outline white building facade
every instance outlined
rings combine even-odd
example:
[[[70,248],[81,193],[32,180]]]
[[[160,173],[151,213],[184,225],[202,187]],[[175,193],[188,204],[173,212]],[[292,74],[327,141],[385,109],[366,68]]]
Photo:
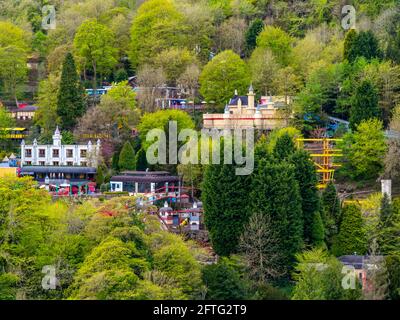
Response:
[[[95,145],[90,141],[85,145],[62,145],[62,136],[57,126],[57,128],[53,136],[53,145],[38,145],[36,138],[32,145],[26,145],[23,139],[21,146],[21,166],[72,166],[93,167],[97,167],[100,153],[101,144],[99,139]]]

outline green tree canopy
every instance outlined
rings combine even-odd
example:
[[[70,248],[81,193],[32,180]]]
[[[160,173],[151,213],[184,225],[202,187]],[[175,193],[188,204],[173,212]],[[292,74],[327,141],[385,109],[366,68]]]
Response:
[[[120,170],[135,170],[136,166],[135,163],[135,155],[134,150],[130,142],[128,140],[123,146],[123,147],[119,155],[119,159],[118,166]]]
[[[113,44],[115,40],[115,37],[110,29],[94,20],[86,20],[77,30],[74,40],[74,46],[77,53],[80,57],[84,59],[84,68],[90,67],[94,73],[93,82],[93,88],[97,89],[97,76],[99,73],[105,75],[109,74],[117,63],[117,51]]]
[[[349,255],[357,254],[358,255],[364,255],[367,251],[367,240],[360,208],[357,206],[352,204],[346,206],[343,208],[342,219],[339,229],[339,233],[334,243],[332,250],[336,256]]]
[[[164,50],[172,47],[185,45],[187,41],[185,33],[186,27],[183,15],[177,9],[173,1],[169,0],[151,0],[143,3],[138,9],[132,24],[131,31],[130,59],[134,68],[141,66],[147,63],[152,63],[155,56]]]
[[[229,258],[224,257],[219,260],[217,264],[209,265],[203,269],[202,274],[203,281],[207,288],[206,299],[213,300],[240,300],[246,298],[245,284],[239,271],[239,267],[235,265],[234,261],[230,261]]]
[[[263,48],[267,48],[271,50],[277,59],[283,66],[288,66],[292,52],[292,47],[293,41],[292,37],[285,32],[281,28],[272,26],[266,26],[262,32],[258,35],[257,40],[257,46]]]
[[[341,207],[340,200],[338,197],[336,188],[333,182],[330,182],[327,187],[322,194],[322,219],[324,224],[325,230],[325,241],[329,249],[332,246],[334,237],[337,235],[341,218]]]
[[[227,50],[220,53],[211,60],[204,68],[200,76],[200,92],[206,100],[208,102],[214,101],[217,105],[222,106],[229,102],[229,101],[234,95],[235,90],[237,90],[239,94],[245,94],[250,82],[250,74],[244,61],[240,59],[240,57],[231,50]]]
[[[245,35],[246,43],[246,48],[249,54],[250,53],[251,53],[255,48],[257,44],[257,38],[264,28],[264,24],[262,20],[258,18],[251,22],[247,30]]]
[[[294,258],[295,254],[299,252],[303,244],[303,220],[301,199],[298,182],[295,177],[295,167],[286,161],[278,162],[268,156],[257,160],[255,172],[253,174],[250,195],[251,212],[260,212],[269,217],[273,230],[275,230],[277,238],[279,242],[279,251],[282,255],[280,264],[283,270],[289,270]]]
[[[358,300],[361,296],[360,284],[356,281],[354,289],[350,288],[349,290],[344,289],[342,285],[343,276],[342,271],[343,266],[341,262],[324,251],[322,249],[318,248],[297,255],[298,264],[296,265],[295,272],[293,276],[296,282],[293,292],[292,299],[295,300],[344,300],[351,299]]]
[[[354,133],[347,133],[343,139],[343,151],[348,161],[344,162],[344,173],[354,179],[357,178],[363,178],[368,179],[376,177],[383,171],[383,162],[387,147],[382,126],[382,122],[376,119],[369,119],[361,122]]]
[[[378,93],[376,89],[373,84],[369,80],[365,80],[358,86],[353,97],[352,102],[352,106],[350,112],[350,126],[354,131],[361,122],[361,121],[373,118],[381,119],[381,112],[378,105]]]

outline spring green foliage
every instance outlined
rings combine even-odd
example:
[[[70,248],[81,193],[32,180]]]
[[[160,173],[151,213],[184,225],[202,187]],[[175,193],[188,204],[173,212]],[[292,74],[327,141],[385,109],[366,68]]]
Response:
[[[275,148],[278,139],[283,136],[285,135],[289,135],[292,139],[293,140],[293,144],[296,144],[296,139],[302,137],[301,133],[297,128],[293,127],[287,127],[285,128],[280,129],[276,130],[273,130],[268,136],[268,143],[267,148],[269,152],[272,152]],[[292,142],[288,144],[292,145]]]
[[[138,124],[138,129],[143,146],[146,151],[148,147],[153,143],[146,141],[146,137],[149,131],[153,129],[160,129],[165,131],[165,133],[168,133],[168,127],[169,121],[177,121],[177,131],[179,136],[180,131],[184,129],[194,129],[194,123],[190,116],[186,112],[178,110],[173,110],[162,110],[152,113],[148,113],[143,116],[139,125]]]
[[[343,277],[342,270],[343,265],[338,260],[322,249],[313,249],[315,250],[306,251],[296,256],[298,262],[293,276],[296,282],[292,297],[293,300],[336,300],[359,299],[361,296],[361,291],[356,282],[356,289],[345,290],[342,286],[342,281]]]
[[[140,6],[134,19],[131,30],[131,39],[130,58],[134,67],[150,62],[155,55],[170,47],[179,46],[186,42],[184,18],[175,6],[174,2],[170,0],[150,0]]]
[[[222,52],[219,54],[205,66],[200,76],[200,92],[208,102],[214,101],[216,105],[221,106],[227,104],[233,95],[236,89],[239,95],[242,94],[246,94],[250,81],[250,76],[245,63],[240,57],[231,50],[227,50]]]
[[[85,63],[84,68],[91,68],[94,74],[93,81],[93,88],[97,88],[97,73],[105,75],[109,74],[117,62],[116,56],[117,52],[113,45],[114,39],[114,35],[110,29],[94,20],[86,20],[77,30],[74,40],[74,47],[79,56],[84,59]]]
[[[266,48],[270,49],[277,59],[279,63],[285,66],[289,64],[291,56],[292,50],[292,46],[293,40],[286,32],[279,28],[271,26],[266,26],[262,32],[258,35],[257,40],[257,45],[262,48]]]
[[[344,207],[342,214],[342,219],[341,223],[339,227],[339,232],[337,237],[335,240],[332,250],[336,256],[349,255],[355,254],[362,255],[366,253],[367,249],[367,240],[360,209],[358,206],[352,204]]]
[[[71,53],[68,53],[65,58],[61,75],[60,86],[58,91],[57,108],[57,114],[60,118],[63,129],[68,130],[72,129],[76,125],[77,119],[84,115],[86,108],[85,102],[83,96],[83,89],[78,75],[76,70],[74,58]]]
[[[15,121],[11,116],[9,112],[0,104],[0,141],[6,137],[4,136],[8,133],[7,132],[3,130],[6,128],[11,128],[14,126],[15,122]]]
[[[61,120],[57,112],[58,101],[60,85],[60,77],[53,74],[50,74],[48,78],[40,82],[38,92],[38,108],[35,114],[34,120],[35,124],[42,128],[44,135],[52,135],[57,125],[61,125]]]
[[[359,178],[371,179],[378,176],[383,169],[383,164],[384,158],[387,148],[384,135],[382,128],[382,122],[376,119],[369,119],[371,120],[362,121],[354,133],[347,133],[343,138],[343,153],[346,155],[344,167],[344,173],[354,179]]]
[[[134,210],[136,199],[131,197],[122,197],[102,202],[95,199],[83,202],[57,201],[53,203],[47,192],[34,187],[36,183],[29,178],[0,177],[0,234],[2,241],[0,245],[0,299],[14,299],[23,296],[27,299],[180,299],[198,298],[204,287],[201,278],[201,266],[195,257],[204,255],[204,252],[193,243],[183,241],[180,237],[161,230],[159,222],[154,216],[146,216]],[[41,285],[43,276],[42,269],[44,265],[55,265],[58,281],[57,290],[43,290]]]
[[[27,71],[27,66],[26,66],[29,48],[30,46],[28,34],[24,30],[9,22],[5,21],[0,21],[0,87],[2,90],[5,97],[12,99],[17,103],[17,99],[20,94],[22,84],[26,81]]]

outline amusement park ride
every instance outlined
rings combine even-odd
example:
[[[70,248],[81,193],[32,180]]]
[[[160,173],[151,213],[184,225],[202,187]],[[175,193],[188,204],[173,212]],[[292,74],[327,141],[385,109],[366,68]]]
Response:
[[[334,158],[343,157],[342,150],[336,147],[337,143],[342,141],[342,139],[318,138],[309,138],[311,139],[298,138],[297,143],[298,147],[303,147],[307,151],[308,151],[316,166],[319,179],[318,186],[317,184],[318,189],[325,189],[329,183],[334,180],[334,173],[336,168],[341,167],[341,165],[334,163]]]

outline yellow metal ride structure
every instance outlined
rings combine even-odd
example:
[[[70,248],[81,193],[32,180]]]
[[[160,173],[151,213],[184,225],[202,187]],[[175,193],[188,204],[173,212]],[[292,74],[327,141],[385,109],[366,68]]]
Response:
[[[298,147],[308,151],[316,166],[319,179],[318,186],[317,184],[318,189],[325,189],[330,181],[333,181],[334,177],[334,173],[336,168],[341,167],[341,165],[334,163],[334,159],[343,156],[342,151],[336,147],[337,143],[342,141],[342,139],[318,138],[312,138],[308,139],[302,138],[298,138],[297,143]]]

